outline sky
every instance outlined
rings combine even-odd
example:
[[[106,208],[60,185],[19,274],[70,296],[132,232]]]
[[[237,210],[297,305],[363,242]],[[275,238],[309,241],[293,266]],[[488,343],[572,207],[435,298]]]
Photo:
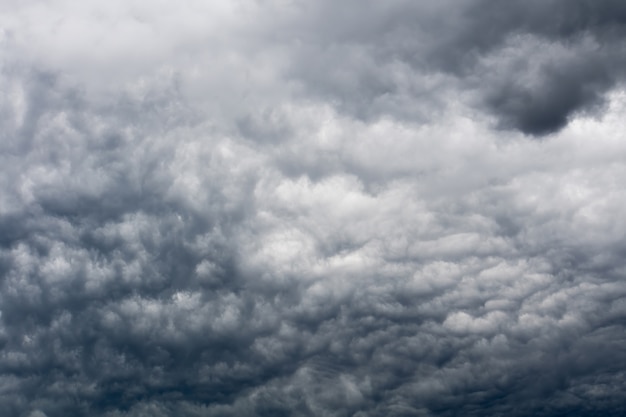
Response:
[[[0,0],[0,408],[6,417],[420,416],[626,416],[626,254],[626,98],[626,2],[619,0],[392,0],[76,1]]]

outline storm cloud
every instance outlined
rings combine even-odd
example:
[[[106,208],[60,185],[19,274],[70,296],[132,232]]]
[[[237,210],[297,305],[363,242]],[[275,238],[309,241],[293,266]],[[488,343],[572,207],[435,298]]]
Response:
[[[97,4],[59,1],[7,1],[0,5],[0,226],[0,407],[8,417],[100,416],[105,417],[175,416],[620,416],[625,414],[626,366],[626,193],[619,179],[626,178],[624,62],[626,7],[620,1],[440,1],[436,2],[314,1],[165,2],[117,1]]]

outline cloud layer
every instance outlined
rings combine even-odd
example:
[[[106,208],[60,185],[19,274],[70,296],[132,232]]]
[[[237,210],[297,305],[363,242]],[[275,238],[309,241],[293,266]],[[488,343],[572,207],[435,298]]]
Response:
[[[619,416],[625,414],[626,347],[626,223],[623,219],[626,197],[620,178],[626,178],[624,63],[626,8],[618,1],[497,1],[475,0],[430,2],[316,1],[165,2],[113,1],[97,5],[60,1],[5,2],[0,9],[0,167],[0,406],[9,417],[104,416],[449,416],[458,415]]]

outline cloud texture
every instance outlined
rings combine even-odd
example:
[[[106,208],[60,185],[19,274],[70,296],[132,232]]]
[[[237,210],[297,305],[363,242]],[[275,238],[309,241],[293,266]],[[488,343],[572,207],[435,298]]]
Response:
[[[500,1],[482,0],[411,2],[274,0],[225,2],[112,1],[104,3],[33,0],[0,4],[0,263],[0,407],[8,417],[100,416],[105,417],[175,416],[620,416],[625,414],[626,368],[626,195],[621,180],[626,177],[625,7],[621,1]]]

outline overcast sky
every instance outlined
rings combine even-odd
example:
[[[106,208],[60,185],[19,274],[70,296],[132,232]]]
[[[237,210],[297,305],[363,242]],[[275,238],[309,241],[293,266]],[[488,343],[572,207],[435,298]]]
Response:
[[[0,0],[0,414],[7,417],[452,416],[626,416],[626,73],[626,3],[622,0],[290,0],[184,1],[144,0],[72,1]]]

